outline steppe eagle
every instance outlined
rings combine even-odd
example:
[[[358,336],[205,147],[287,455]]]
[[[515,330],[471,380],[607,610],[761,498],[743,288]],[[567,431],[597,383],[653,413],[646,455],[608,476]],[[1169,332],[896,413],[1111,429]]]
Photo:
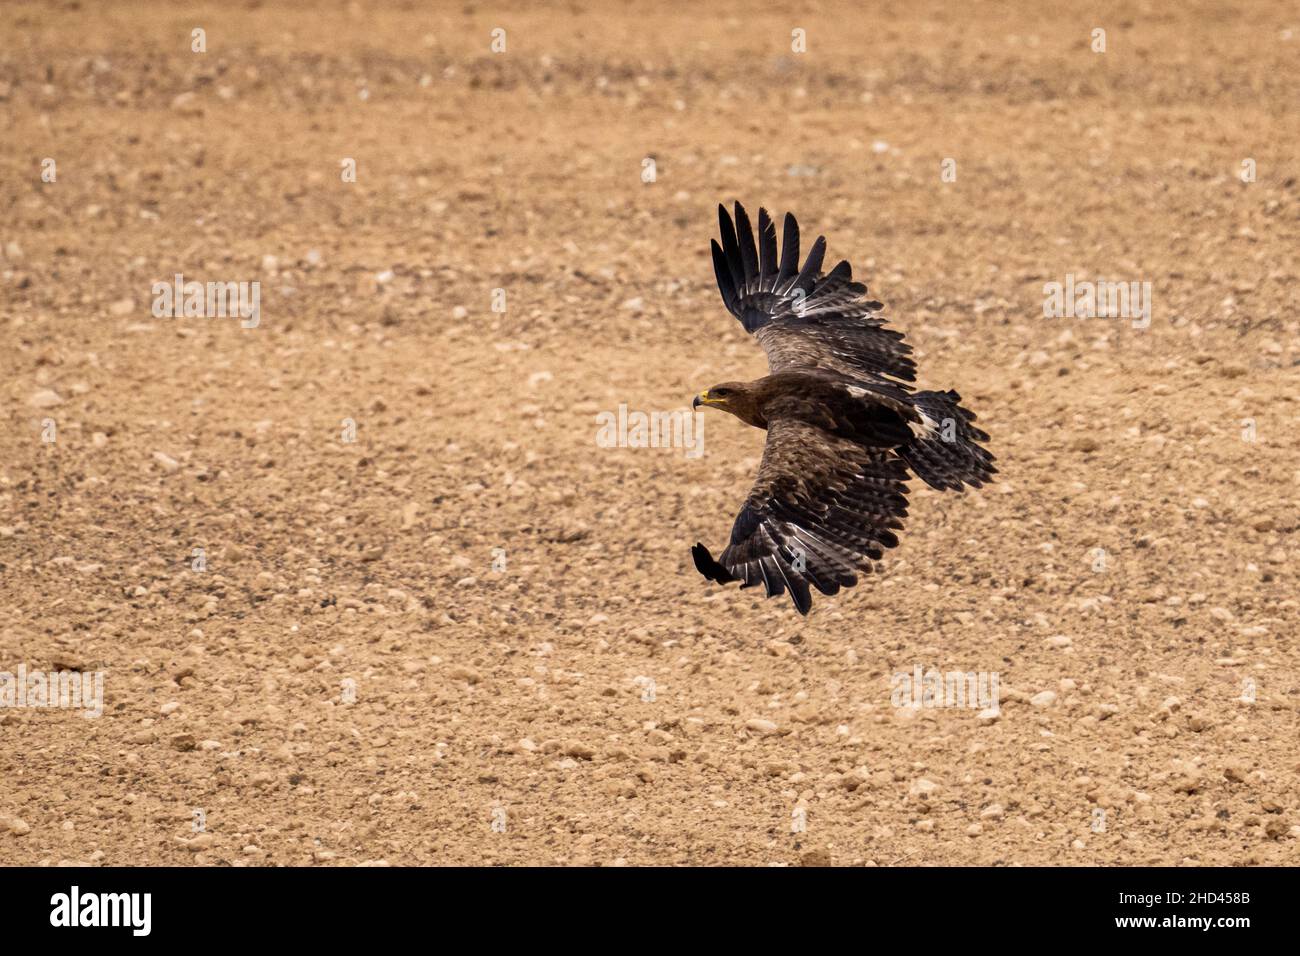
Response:
[[[826,239],[818,236],[803,264],[799,264],[799,228],[793,215],[785,215],[779,260],[776,227],[766,210],[759,210],[757,244],[746,210],[737,202],[734,219],[719,205],[721,240],[711,242],[715,274],[726,307],[759,342],[767,356],[771,374],[751,382],[726,382],[699,393],[692,405],[719,408],[768,433],[756,480],[734,523],[729,543],[716,560],[702,543],[691,549],[695,566],[706,578],[721,583],[740,581],[742,588],[763,584],[769,598],[789,591],[800,615],[811,607],[810,586],[829,596],[857,583],[859,573],[873,572],[885,549],[894,547],[906,513],[909,471],[941,491],[980,486],[996,473],[993,456],[977,443],[988,439],[956,392],[914,391],[915,365],[902,333],[886,328],[877,314],[882,303],[866,299],[867,286],[854,281],[847,260],[823,274]]]

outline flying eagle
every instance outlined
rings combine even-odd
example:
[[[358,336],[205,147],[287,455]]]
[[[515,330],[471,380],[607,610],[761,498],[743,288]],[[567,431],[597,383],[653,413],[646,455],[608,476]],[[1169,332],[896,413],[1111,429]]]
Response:
[[[958,392],[914,391],[915,365],[902,333],[888,329],[876,315],[883,304],[865,298],[866,286],[853,281],[847,260],[822,273],[826,242],[819,236],[800,268],[798,222],[786,213],[779,261],[776,228],[765,209],[759,210],[757,244],[746,210],[737,202],[734,221],[719,205],[721,243],[711,242],[716,278],[726,307],[758,341],[768,357],[770,374],[753,382],[725,382],[698,394],[692,405],[719,408],[768,433],[757,478],[732,528],[730,543],[716,560],[702,543],[692,549],[695,566],[707,579],[721,583],[741,581],[742,588],[763,584],[769,598],[789,591],[800,615],[811,607],[810,585],[828,596],[857,583],[858,574],[872,572],[885,549],[894,547],[906,513],[909,471],[937,490],[958,490],[992,481],[994,456],[976,443],[989,437],[972,424],[976,416],[960,405]]]

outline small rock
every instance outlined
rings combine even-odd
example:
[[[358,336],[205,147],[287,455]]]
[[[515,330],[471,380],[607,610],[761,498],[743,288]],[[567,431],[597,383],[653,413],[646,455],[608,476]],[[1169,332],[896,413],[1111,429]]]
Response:
[[[34,407],[41,408],[51,408],[63,404],[64,400],[58,393],[50,389],[41,389],[32,394],[28,400],[28,404]]]
[[[937,784],[925,778],[920,778],[914,782],[909,789],[910,795],[923,798],[927,798],[934,794],[939,788]]]
[[[591,760],[594,756],[594,751],[589,747],[577,741],[571,741],[565,746],[564,753],[568,756],[584,760]]]
[[[196,115],[202,113],[202,107],[197,101],[196,94],[190,91],[186,91],[175,96],[171,102],[171,108],[185,115]]]
[[[174,473],[180,469],[180,463],[170,456],[165,453],[160,451],[153,452],[153,460],[163,467],[168,473]]]

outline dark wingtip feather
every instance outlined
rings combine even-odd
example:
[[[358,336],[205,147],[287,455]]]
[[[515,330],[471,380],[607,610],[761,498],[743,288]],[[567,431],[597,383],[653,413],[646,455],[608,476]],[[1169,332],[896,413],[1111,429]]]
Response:
[[[765,208],[760,208],[758,220],[759,267],[762,291],[771,290],[770,280],[778,273],[779,267],[777,241],[775,225]]]
[[[799,254],[799,228],[796,220],[792,213],[786,212],[783,224],[782,250],[777,282],[778,287],[797,275],[799,270],[798,258]]]
[[[800,577],[796,577],[790,580],[790,592],[796,609],[801,616],[806,616],[809,612],[812,604],[810,591],[807,581]]]
[[[734,206],[735,216],[735,225],[738,239],[744,283],[743,289],[746,293],[757,288],[758,273],[758,256],[752,226],[745,208],[737,201]]]
[[[715,275],[724,303],[730,312],[735,313],[739,297],[735,285],[734,278],[723,251],[716,240],[711,240],[711,246]]]
[[[796,287],[810,291],[821,269],[826,249],[826,241],[824,236],[819,236],[813,245],[803,267],[795,283]]]
[[[734,286],[738,293],[744,289],[744,272],[736,230],[729,213],[723,205],[719,204],[718,209],[721,244],[727,266],[731,274]]]
[[[724,567],[714,560],[709,550],[700,542],[691,548],[692,557],[696,568],[706,579],[724,584],[737,580]]]

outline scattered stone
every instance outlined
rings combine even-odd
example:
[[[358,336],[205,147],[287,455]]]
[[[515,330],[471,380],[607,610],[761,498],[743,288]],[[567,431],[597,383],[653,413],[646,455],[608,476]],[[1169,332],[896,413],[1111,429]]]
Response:
[[[58,393],[51,389],[40,389],[31,395],[28,400],[28,404],[34,407],[41,408],[49,408],[56,407],[64,403],[64,400]]]
[[[920,778],[913,782],[909,789],[910,795],[926,799],[938,791],[939,787],[937,784],[925,778]]]
[[[185,115],[202,115],[203,107],[198,101],[196,94],[190,90],[176,95],[171,102],[171,108]]]
[[[611,778],[601,782],[601,788],[608,796],[629,798],[635,796],[636,790],[634,785],[631,781],[623,779],[615,779]]]
[[[155,451],[152,456],[155,461],[169,473],[174,473],[181,468],[181,464],[175,459],[163,452],[159,451]]]
[[[571,741],[564,748],[563,753],[568,756],[584,760],[592,760],[594,756],[594,751],[589,747],[577,741]]]

